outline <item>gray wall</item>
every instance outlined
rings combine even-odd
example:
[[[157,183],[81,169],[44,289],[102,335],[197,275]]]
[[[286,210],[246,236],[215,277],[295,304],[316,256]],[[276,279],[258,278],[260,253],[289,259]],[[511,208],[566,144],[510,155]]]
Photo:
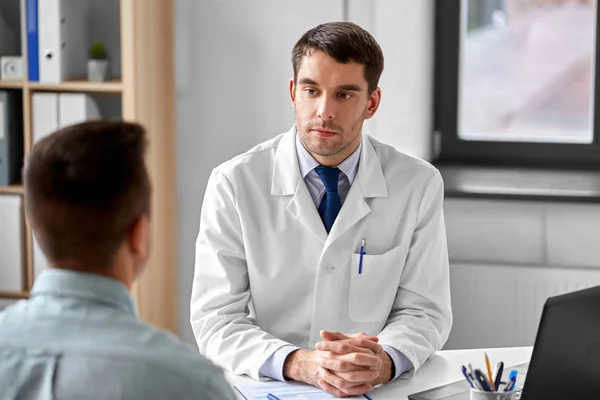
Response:
[[[102,41],[106,47],[107,55],[109,59],[109,66],[108,77],[117,77],[121,75],[121,54],[120,31],[120,0],[89,0],[89,5],[87,18],[88,49],[95,41]]]
[[[431,0],[305,0],[301,2],[274,0],[176,0],[176,47],[178,186],[180,335],[189,342],[193,342],[189,319],[189,302],[194,265],[194,243],[197,232],[201,205],[208,176],[216,165],[289,128],[293,122],[293,111],[287,94],[287,83],[292,73],[290,57],[292,47],[304,31],[320,23],[333,20],[342,20],[344,16],[370,30],[382,46],[386,60],[385,70],[380,83],[383,91],[382,104],[375,118],[366,124],[364,131],[413,155],[429,158],[431,109],[432,32],[433,8]]]

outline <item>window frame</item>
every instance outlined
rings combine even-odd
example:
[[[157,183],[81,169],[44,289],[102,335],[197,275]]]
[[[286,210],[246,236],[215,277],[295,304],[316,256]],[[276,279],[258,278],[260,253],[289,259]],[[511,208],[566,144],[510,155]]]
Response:
[[[600,169],[600,36],[598,27],[600,19],[600,3],[596,7],[596,36],[595,51],[593,113],[592,120],[593,142],[588,144],[528,142],[512,142],[473,140],[460,139],[458,131],[460,40],[461,36],[461,8],[464,0],[437,0],[435,4],[434,63],[434,99],[433,104],[434,126],[433,154],[435,162],[448,164],[514,166],[531,166],[548,168],[571,168]]]

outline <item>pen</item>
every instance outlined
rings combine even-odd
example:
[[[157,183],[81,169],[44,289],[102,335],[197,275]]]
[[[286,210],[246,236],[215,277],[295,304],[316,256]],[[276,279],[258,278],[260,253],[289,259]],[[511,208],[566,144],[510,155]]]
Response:
[[[474,386],[469,375],[465,366],[463,365],[461,369],[463,374],[472,388],[474,388]]]
[[[490,362],[487,353],[485,353],[485,359],[487,372],[488,374],[489,382],[491,385],[492,391],[496,391],[496,388],[494,383],[494,379],[492,375],[491,367],[490,366]]]
[[[492,391],[491,388],[490,384],[488,383],[487,379],[480,369],[475,369],[475,376],[477,380],[477,381],[481,387],[481,390],[486,391]]]
[[[367,399],[368,400],[372,400],[368,395],[364,394],[363,393],[363,397]]]
[[[469,363],[468,366],[468,371],[469,377],[470,377],[472,382],[477,389],[483,390],[483,389],[480,385],[475,376],[475,374],[471,363]]]
[[[278,400],[280,399],[276,396],[270,393],[267,394],[267,399],[270,400]]]
[[[475,376],[474,370],[471,363],[469,363],[468,366],[468,371],[469,377],[470,377],[472,382],[477,389],[483,390],[483,389],[480,385]]]
[[[358,274],[361,274],[362,272],[363,256],[365,253],[365,239],[363,239],[361,244],[360,253],[359,265]]]
[[[474,372],[473,374],[469,374],[470,379],[471,377],[471,381],[473,384],[474,388],[478,389],[479,390],[484,390],[482,386],[480,384],[475,377]]]
[[[501,361],[496,364],[496,365],[494,373],[495,378],[494,380],[494,384],[497,391],[498,391],[500,385],[503,372],[504,363]]]
[[[513,390],[515,385],[516,385],[517,371],[515,370],[511,370],[507,383],[506,382],[505,392]]]

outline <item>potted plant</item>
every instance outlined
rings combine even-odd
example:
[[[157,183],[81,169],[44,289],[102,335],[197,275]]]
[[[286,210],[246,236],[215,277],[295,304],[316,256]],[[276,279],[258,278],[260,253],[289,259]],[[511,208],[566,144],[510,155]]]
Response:
[[[105,81],[107,73],[108,66],[108,62],[105,48],[103,43],[98,41],[94,43],[91,47],[89,51],[89,58],[87,68],[88,76],[88,80],[94,82],[101,82]]]

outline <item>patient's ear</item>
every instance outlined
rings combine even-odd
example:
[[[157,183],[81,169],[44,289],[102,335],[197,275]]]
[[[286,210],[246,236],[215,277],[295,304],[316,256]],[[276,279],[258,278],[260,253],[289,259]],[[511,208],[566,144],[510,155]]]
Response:
[[[127,239],[128,247],[131,254],[143,264],[146,262],[150,255],[151,237],[151,227],[150,220],[145,216],[137,219],[131,226],[128,232]]]

